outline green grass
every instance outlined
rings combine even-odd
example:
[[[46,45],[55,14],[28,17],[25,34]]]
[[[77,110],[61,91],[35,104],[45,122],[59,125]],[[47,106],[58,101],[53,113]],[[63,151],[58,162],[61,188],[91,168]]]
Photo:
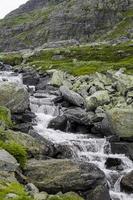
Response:
[[[4,142],[0,140],[0,148],[2,148],[9,152],[10,154],[14,156],[20,165],[21,168],[24,168],[25,165],[27,160],[27,153],[25,148],[21,145],[16,143],[17,142],[12,141]]]
[[[43,50],[39,53],[37,53],[27,59],[27,64],[34,67],[35,68],[44,71],[48,69],[58,69],[66,71],[74,75],[82,75],[89,74],[97,72],[103,72],[109,69],[113,69],[117,70],[122,67],[126,68],[127,73],[133,73],[133,57],[132,59],[133,51],[133,45],[132,47],[133,42],[128,42],[128,43],[112,46],[113,45],[86,46],[63,48],[57,49]],[[55,59],[55,55],[60,55],[63,57],[59,60]]]
[[[23,60],[22,56],[18,53],[14,53],[6,54],[1,53],[0,56],[0,61],[6,64],[12,65],[12,66],[21,64]]]
[[[25,190],[24,191],[24,187],[18,183],[14,183],[16,182],[8,184],[0,181],[0,200],[4,200],[6,199],[6,195],[10,193],[11,193],[15,194],[19,197],[11,199],[14,200],[33,200],[33,198],[29,197]]]
[[[12,127],[13,125],[12,121],[11,120],[11,115],[10,110],[5,107],[0,106],[0,121],[2,122],[4,126],[8,127]]]

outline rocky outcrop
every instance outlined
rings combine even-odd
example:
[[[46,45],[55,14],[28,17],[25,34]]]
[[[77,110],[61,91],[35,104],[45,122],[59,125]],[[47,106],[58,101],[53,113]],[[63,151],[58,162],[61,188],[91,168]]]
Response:
[[[69,45],[73,44],[70,39],[76,40],[82,42],[95,41],[95,38],[97,38],[109,31],[125,17],[123,13],[129,9],[133,2],[126,0],[118,0],[114,1],[108,0],[104,1],[96,0],[79,0],[70,2],[69,0],[66,1],[62,0],[59,1],[55,0],[46,1],[41,0],[37,1],[35,0],[31,0],[16,10],[12,12],[3,19],[0,24],[0,48],[3,51],[9,51],[14,50],[27,49],[36,47],[41,46],[48,47],[53,46],[57,47],[59,42],[61,45],[61,41],[68,40]],[[22,19],[20,20],[16,20],[17,17]],[[51,42],[56,42],[52,46]],[[128,34],[126,34],[126,38],[128,39]],[[74,43],[77,45],[79,42]]]
[[[85,163],[74,163],[73,161],[65,159],[66,160],[60,159],[56,160],[52,159],[44,161],[40,159],[39,163],[37,160],[29,160],[29,161],[25,169],[25,174],[28,178],[29,181],[35,184],[40,190],[49,192],[50,193],[56,193],[60,191],[64,192],[73,191],[86,191],[95,187],[100,184],[105,184],[106,182],[104,173],[94,165],[93,164]]]

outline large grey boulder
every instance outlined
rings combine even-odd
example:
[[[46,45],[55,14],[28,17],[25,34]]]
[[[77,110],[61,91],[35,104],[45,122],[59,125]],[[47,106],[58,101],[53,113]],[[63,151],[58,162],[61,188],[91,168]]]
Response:
[[[121,138],[126,139],[133,139],[133,109],[127,108],[123,109],[125,108],[114,108],[110,110],[109,110],[106,112],[108,120],[110,127],[110,128],[112,132],[113,133],[117,135]]]
[[[98,106],[102,106],[102,105],[110,103],[110,98],[107,90],[100,90],[102,91],[98,91],[93,94],[90,96],[86,98],[86,106],[87,110],[95,110]]]
[[[27,176],[28,180],[29,181],[36,185],[40,190],[45,191],[49,193],[56,193],[60,191],[64,192],[73,191],[86,191],[100,184],[102,185],[106,183],[104,174],[98,167],[93,164],[85,163],[79,162],[81,163],[76,163],[71,160],[65,159],[52,159],[48,160],[29,160],[25,169],[25,175]]]
[[[16,159],[10,154],[6,151],[4,150],[0,150],[0,171],[5,171],[12,172],[16,171],[16,170],[19,165]]]
[[[73,105],[75,105],[79,107],[83,106],[84,105],[84,101],[83,97],[82,97],[77,93],[73,91],[68,89],[67,87],[63,86],[61,86],[60,89],[60,91],[64,99]]]
[[[0,106],[4,106],[8,108],[14,113],[24,112],[29,106],[29,95],[27,90],[26,87],[20,84],[14,83],[4,82],[0,82]]]
[[[87,196],[87,200],[110,200],[111,199],[109,193],[109,191],[107,187],[102,185],[100,185],[98,186],[90,192]]]

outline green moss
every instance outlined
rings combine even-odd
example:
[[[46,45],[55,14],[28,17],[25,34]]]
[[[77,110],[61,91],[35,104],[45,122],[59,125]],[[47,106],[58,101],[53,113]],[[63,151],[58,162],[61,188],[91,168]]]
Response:
[[[10,193],[16,194],[18,197],[16,198],[11,199],[13,200],[33,200],[33,198],[29,197],[25,190],[24,191],[24,187],[18,183],[14,183],[8,184],[1,182],[0,183],[0,200],[4,200],[6,199],[6,195]]]
[[[132,42],[128,42],[128,43],[116,45],[115,46],[109,45],[86,46],[75,47],[63,48],[57,49],[43,50],[39,53],[37,53],[27,59],[27,64],[43,71],[47,70],[48,69],[58,69],[66,71],[74,75],[82,75],[86,74],[95,73],[96,71],[101,72],[105,71],[109,69],[118,69],[122,67],[124,67],[127,69],[127,73],[132,73],[133,71],[133,61],[132,57],[133,53],[133,47]],[[55,59],[56,55],[61,55],[61,59]]]
[[[27,158],[27,153],[25,148],[21,145],[16,143],[17,142],[12,141],[8,142],[4,142],[0,140],[0,147],[4,149],[10,153],[10,154],[14,156],[22,168],[25,166]]]
[[[82,200],[84,199],[77,194],[73,192],[69,192],[65,194],[60,194],[49,196],[48,200]]]
[[[22,56],[20,54],[12,53],[10,54],[0,54],[0,61],[6,64],[12,65],[12,66],[21,64],[23,60]]]
[[[12,127],[13,123],[12,125],[11,116],[10,110],[5,107],[0,106],[0,120],[4,125],[8,127]]]

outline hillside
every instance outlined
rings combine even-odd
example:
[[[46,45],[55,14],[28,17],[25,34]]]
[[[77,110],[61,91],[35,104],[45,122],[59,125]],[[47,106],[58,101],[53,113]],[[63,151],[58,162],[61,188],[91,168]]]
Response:
[[[98,40],[110,40],[115,39],[124,40],[132,39],[133,35],[132,24],[133,26],[133,10],[132,8],[133,4],[133,0],[103,0],[105,1],[97,0],[49,0],[30,0],[25,4],[21,6],[16,10],[8,14],[4,19],[0,21],[0,51],[10,51],[31,48],[42,46],[44,43],[61,41],[67,40],[74,39],[81,43],[91,42]]]

